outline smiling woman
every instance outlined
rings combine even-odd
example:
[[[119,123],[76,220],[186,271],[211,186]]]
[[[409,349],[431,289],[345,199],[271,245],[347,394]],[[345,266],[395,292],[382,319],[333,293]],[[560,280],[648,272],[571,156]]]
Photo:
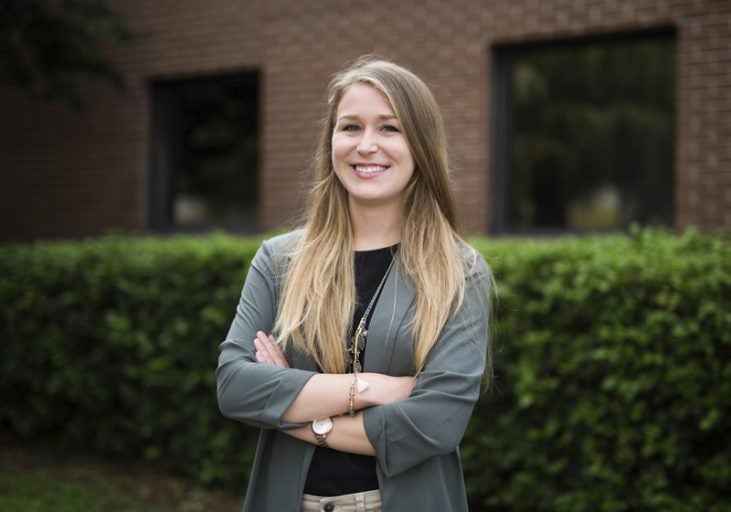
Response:
[[[467,511],[467,503],[458,447],[474,407],[489,360],[487,329],[491,277],[485,262],[460,236],[448,171],[445,137],[438,106],[427,86],[409,70],[384,60],[362,59],[335,76],[329,87],[327,114],[314,163],[315,185],[311,191],[307,221],[303,228],[264,242],[253,260],[231,328],[221,348],[217,373],[219,406],[224,415],[262,429],[245,505],[245,511],[313,510],[394,511],[414,510]]]
[[[332,136],[333,166],[336,174],[348,194],[351,215],[367,215],[368,208],[391,209],[393,218],[397,217],[404,192],[414,172],[414,163],[408,143],[401,132],[399,121],[386,97],[371,85],[355,84],[346,91],[337,109],[337,122]]]

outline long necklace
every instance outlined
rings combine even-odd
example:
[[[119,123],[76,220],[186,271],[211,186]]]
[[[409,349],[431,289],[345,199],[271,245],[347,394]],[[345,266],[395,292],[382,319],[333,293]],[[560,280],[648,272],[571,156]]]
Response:
[[[352,373],[356,374],[362,371],[360,356],[365,347],[367,336],[366,322],[370,312],[373,307],[378,296],[395,261],[395,255],[394,255],[367,307],[363,315],[360,320],[352,338],[352,345],[348,351],[349,361],[351,367]]]

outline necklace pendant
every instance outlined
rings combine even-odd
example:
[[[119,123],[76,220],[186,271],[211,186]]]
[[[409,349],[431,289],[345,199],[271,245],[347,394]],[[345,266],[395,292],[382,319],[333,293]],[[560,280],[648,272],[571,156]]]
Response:
[[[356,338],[359,350],[363,350],[365,346],[368,332],[365,328],[360,331],[359,332],[357,337]]]
[[[347,348],[346,352],[348,355],[348,364],[352,369],[353,373],[358,373],[362,371],[362,366],[360,360],[360,354],[365,348],[368,331],[365,327],[368,317],[394,263],[395,257],[392,256],[391,261],[368,305],[359,322],[354,334],[350,340],[351,344]]]

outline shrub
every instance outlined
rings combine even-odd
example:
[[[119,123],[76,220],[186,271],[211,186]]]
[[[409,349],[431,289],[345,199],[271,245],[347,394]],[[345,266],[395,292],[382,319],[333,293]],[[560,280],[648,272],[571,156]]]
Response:
[[[731,245],[718,238],[703,237],[691,231],[677,238],[655,231],[635,231],[631,237],[612,236],[562,240],[548,243],[510,242],[480,246],[494,267],[500,287],[497,328],[495,392],[483,395],[466,438],[465,457],[473,510],[550,511],[731,511],[731,443],[725,431],[731,416]]]
[[[495,329],[496,378],[492,390],[482,396],[461,447],[472,509],[502,511],[620,511],[731,510],[731,447],[724,430],[731,408],[731,243],[690,230],[679,237],[656,231],[635,231],[629,236],[601,236],[543,241],[473,241],[491,264],[499,284]],[[248,265],[259,242],[220,235],[163,239],[112,237],[80,242],[41,243],[0,248],[0,397],[0,425],[26,438],[53,433],[70,447],[145,459],[207,482],[241,487],[248,474],[257,432],[220,417],[216,404],[214,374],[218,345],[228,329]]]
[[[83,242],[48,243],[0,249],[0,303],[3,309],[0,354],[0,391],[3,403],[0,420],[7,428],[24,436],[55,434],[72,447],[82,447],[106,453],[143,457],[164,467],[190,474],[205,482],[229,482],[242,479],[255,435],[220,417],[216,404],[214,372],[218,345],[227,331],[247,268],[259,242],[217,236],[202,239],[190,238],[157,239],[108,238]]]

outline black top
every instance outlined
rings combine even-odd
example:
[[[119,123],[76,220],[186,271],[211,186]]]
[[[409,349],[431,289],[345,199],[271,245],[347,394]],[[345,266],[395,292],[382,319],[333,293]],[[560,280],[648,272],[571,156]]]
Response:
[[[375,467],[375,457],[354,454],[316,447],[304,489],[304,493],[322,496],[334,496],[378,489],[378,484]],[[390,264],[395,250],[399,246],[394,246],[375,250],[355,252],[355,277],[358,300],[351,329],[352,335]],[[361,364],[364,363],[369,341],[367,339],[364,351],[360,353]],[[375,305],[371,310],[366,321],[367,326],[373,313]]]

